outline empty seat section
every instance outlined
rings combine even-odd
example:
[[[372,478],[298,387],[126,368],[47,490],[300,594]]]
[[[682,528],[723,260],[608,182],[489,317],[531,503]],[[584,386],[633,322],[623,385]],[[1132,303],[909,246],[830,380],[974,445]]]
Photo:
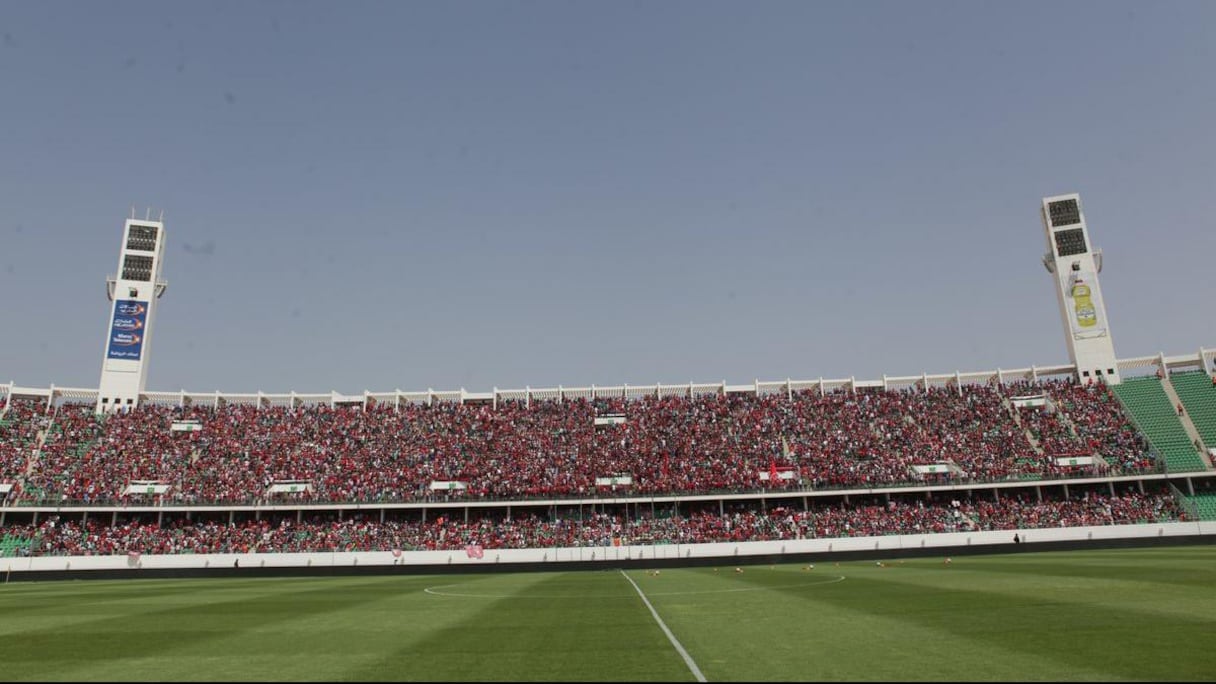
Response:
[[[1123,404],[1128,414],[1153,447],[1164,459],[1167,470],[1171,472],[1183,472],[1205,470],[1206,466],[1179,419],[1176,411],[1157,377],[1127,379],[1112,388]]]
[[[1170,379],[1172,385],[1200,436],[1208,448],[1216,448],[1216,384],[1203,370],[1173,374]]]

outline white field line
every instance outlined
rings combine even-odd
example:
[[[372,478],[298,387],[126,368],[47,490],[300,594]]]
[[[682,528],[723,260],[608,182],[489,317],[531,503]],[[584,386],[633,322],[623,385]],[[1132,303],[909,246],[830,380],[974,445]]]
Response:
[[[539,599],[550,600],[571,599],[580,600],[584,598],[607,599],[623,599],[630,597],[626,595],[586,595],[580,596],[545,594],[531,594],[527,595],[484,593],[467,593],[443,591],[448,588],[464,586],[464,582],[459,584],[438,585],[424,588],[423,592],[431,595],[440,596],[497,599]],[[652,592],[649,596],[683,596],[764,591],[775,589],[796,588],[837,583],[847,579],[842,575],[837,575],[825,580],[780,585],[694,591],[676,591]]]
[[[664,622],[638,585],[626,574],[624,570],[620,570],[621,574],[635,589],[664,633],[682,658],[698,682],[707,682],[707,680],[695,662]]]

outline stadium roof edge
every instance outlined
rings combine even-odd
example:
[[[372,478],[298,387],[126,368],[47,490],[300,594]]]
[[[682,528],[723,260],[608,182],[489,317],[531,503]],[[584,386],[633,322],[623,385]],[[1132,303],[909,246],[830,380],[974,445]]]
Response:
[[[246,404],[259,406],[325,404],[412,403],[515,400],[554,399],[636,398],[646,396],[699,396],[707,394],[732,393],[770,394],[818,389],[822,393],[844,389],[855,390],[859,387],[904,388],[1014,382],[1076,373],[1074,364],[1061,364],[1010,369],[894,376],[885,374],[879,380],[861,380],[854,378],[802,380],[755,381],[751,384],[733,385],[725,382],[673,384],[603,386],[508,389],[495,388],[489,392],[469,392],[464,389],[439,391],[429,388],[424,391],[369,391],[347,395],[336,391],[309,393],[223,392],[147,391],[140,394],[140,403],[167,404]],[[1177,369],[1192,368],[1216,375],[1216,351],[1200,347],[1197,353],[1167,356],[1163,353],[1117,360],[1120,373],[1140,370],[1147,374]],[[54,399],[96,401],[99,389],[50,386],[46,388],[24,387],[11,383],[0,386],[0,396],[42,398],[53,404]]]

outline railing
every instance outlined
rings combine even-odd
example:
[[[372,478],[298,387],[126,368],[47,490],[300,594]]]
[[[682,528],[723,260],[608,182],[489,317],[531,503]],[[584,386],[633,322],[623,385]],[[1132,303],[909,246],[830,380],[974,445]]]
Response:
[[[487,393],[471,393],[462,388],[458,390],[364,392],[357,395],[346,395],[336,392],[303,394],[294,392],[270,394],[259,391],[250,393],[148,391],[140,394],[140,403],[183,406],[240,404],[267,407],[277,405],[288,406],[360,404],[365,408],[370,404],[399,406],[403,403],[425,404],[487,400],[496,405],[499,400],[521,400],[527,403],[533,400],[611,399],[616,398],[633,399],[650,396],[702,396],[708,394],[745,393],[759,395],[813,391],[823,394],[836,391],[855,392],[858,387],[880,387],[886,389],[948,387],[961,389],[962,385],[1012,382],[1075,374],[1075,365],[1068,364],[1026,368],[897,376],[884,376],[879,380],[836,379],[764,381],[756,380],[751,385],[729,385],[725,382],[635,386],[530,388],[518,389],[495,389]],[[1116,361],[1121,372],[1154,367],[1164,376],[1170,369],[1197,368],[1214,374],[1207,368],[1216,362],[1216,351],[1200,348],[1198,353],[1169,356],[1163,354],[1123,359]],[[98,389],[92,388],[55,387],[43,388],[20,387],[10,384],[0,387],[0,396],[46,399],[48,412],[57,400],[98,401]]]
[[[483,506],[525,505],[556,501],[588,502],[608,500],[633,503],[661,499],[732,497],[747,498],[790,498],[806,496],[826,497],[848,492],[880,492],[893,494],[942,487],[953,489],[972,487],[991,488],[1003,485],[1011,487],[1051,486],[1078,480],[1102,480],[1121,477],[1132,478],[1167,474],[1162,467],[1127,471],[1113,470],[1098,474],[1090,472],[1024,473],[1005,478],[972,478],[950,477],[933,480],[908,480],[873,483],[847,483],[812,486],[721,488],[690,490],[587,492],[579,494],[545,493],[504,497],[472,494],[428,493],[407,497],[382,497],[355,499],[332,499],[313,496],[270,498],[260,496],[234,499],[187,498],[171,494],[152,501],[143,501],[120,497],[101,497],[88,500],[65,499],[56,497],[20,498],[0,505],[8,510],[27,508],[49,508],[66,509],[98,507],[120,509],[181,509],[219,507],[289,508],[304,507],[345,508],[391,505],[465,504]],[[1206,476],[1192,471],[1188,476]]]
[[[1198,508],[1196,504],[1172,483],[1168,483],[1171,491],[1180,510],[1184,511],[1190,520],[1199,520]]]

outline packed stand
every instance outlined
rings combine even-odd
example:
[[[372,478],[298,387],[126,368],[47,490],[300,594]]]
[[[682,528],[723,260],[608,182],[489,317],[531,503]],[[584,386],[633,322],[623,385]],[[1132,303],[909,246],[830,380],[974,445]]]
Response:
[[[1150,471],[1157,468],[1158,462],[1145,438],[1139,433],[1124,412],[1119,400],[1105,383],[1079,384],[1057,381],[1047,385],[1051,395],[1069,417],[1081,441],[1091,450],[1102,455],[1108,464],[1118,472],[1126,473]]]
[[[581,517],[543,517],[530,512],[512,517],[499,514],[465,520],[442,516],[429,520],[387,520],[360,517],[339,521],[316,518],[296,523],[294,516],[232,523],[180,519],[162,526],[137,520],[110,526],[93,519],[83,523],[54,517],[38,525],[9,525],[2,532],[28,543],[30,555],[113,555],[133,552],[153,554],[330,552],[339,551],[462,550],[473,544],[489,550],[504,549],[761,541],[1154,523],[1186,519],[1171,495],[1128,493],[1114,496],[1091,493],[1075,499],[1038,501],[1027,497],[1005,497],[999,500],[830,504],[804,510],[779,506],[764,511],[753,507],[719,513],[714,511],[635,517],[597,513]]]
[[[242,502],[307,501],[396,501],[413,499],[420,475],[410,462],[418,457],[411,449],[416,437],[404,415],[394,412],[391,407],[363,410],[361,406],[263,407],[243,405],[210,410],[196,444],[199,456],[183,478],[183,488],[173,498],[190,503],[214,501]],[[308,482],[311,490],[294,493],[271,494],[272,484],[290,481]]]
[[[1005,386],[1004,391],[1009,399],[1041,393],[1050,402],[1042,406],[1027,406],[1018,410],[1022,423],[1035,437],[1043,453],[1043,471],[1047,476],[1080,473],[1098,476],[1154,472],[1159,465],[1147,442],[1138,432],[1123,412],[1120,403],[1105,383],[1078,384],[1062,380],[1046,380],[1036,384],[1016,383]],[[1060,460],[1078,456],[1093,457],[1093,465],[1075,466],[1061,464]]]
[[[172,417],[184,413],[178,409],[155,405],[145,405],[133,411],[96,415],[91,406],[65,404],[56,409],[48,436],[26,482],[27,496],[32,500],[102,504],[123,501],[129,484],[136,481],[162,482],[179,489],[191,458],[191,445],[169,429]]]
[[[35,450],[39,431],[46,427],[46,419],[44,415],[45,401],[39,400],[5,398],[0,400],[0,484],[12,485],[12,491],[8,496],[15,497],[20,490],[21,481],[25,474]],[[0,502],[6,498],[4,494],[0,494]]]
[[[1039,385],[1052,396],[1055,413],[1017,413],[1008,400],[1028,387],[942,387],[755,395],[742,393],[637,398],[549,400],[387,405],[169,407],[148,405],[95,420],[88,407],[62,406],[56,410],[53,429],[27,480],[27,499],[95,503],[143,500],[124,496],[130,483],[141,480],[165,483],[170,490],[157,500],[172,504],[232,503],[383,502],[447,499],[490,500],[821,489],[975,482],[1064,474],[1052,457],[1060,453],[1098,453],[1121,472],[1153,467],[1153,458],[1104,385],[1081,387],[1059,382]],[[173,421],[197,422],[198,430],[171,431]],[[619,417],[619,424],[596,425],[596,418]],[[1026,429],[1037,436],[1041,452],[1032,445]]]

